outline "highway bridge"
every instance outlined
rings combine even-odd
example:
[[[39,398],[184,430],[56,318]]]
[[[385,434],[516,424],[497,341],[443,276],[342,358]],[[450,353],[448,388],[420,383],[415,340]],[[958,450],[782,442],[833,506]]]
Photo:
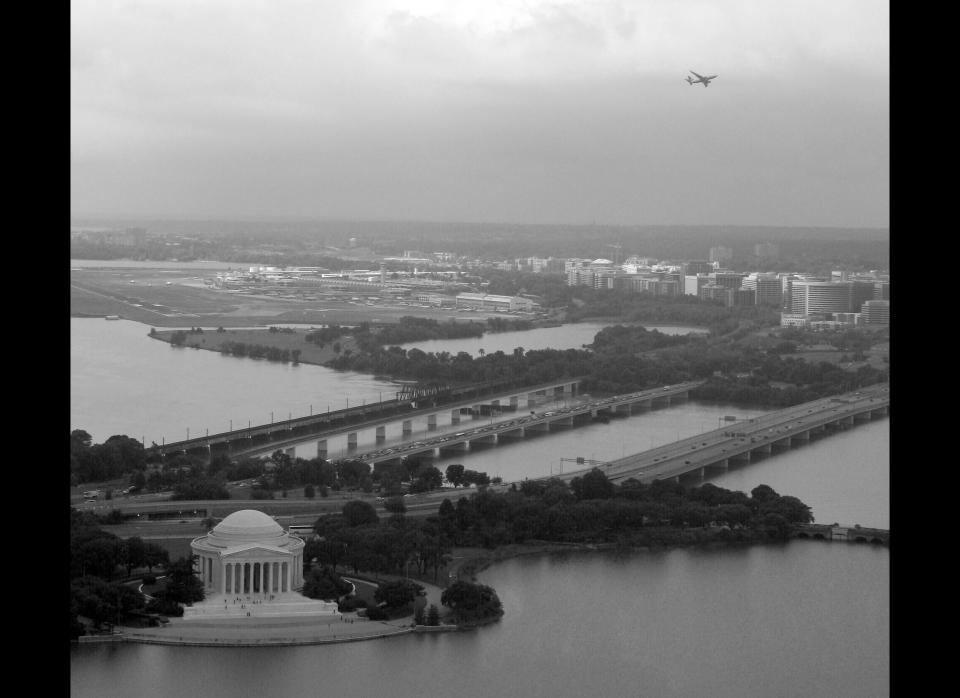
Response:
[[[377,443],[384,443],[388,426],[399,424],[404,437],[412,433],[412,419],[427,416],[428,430],[436,430],[439,413],[449,409],[451,423],[458,425],[464,412],[473,417],[498,412],[524,410],[551,399],[576,396],[582,377],[562,379],[539,385],[520,387],[495,383],[451,388],[441,411],[436,400],[398,399],[356,406],[340,410],[284,420],[185,440],[157,445],[156,449],[163,456],[186,454],[210,457],[223,453],[235,458],[270,453],[278,449],[292,449],[293,444],[300,444],[317,436],[317,456],[327,458],[327,439],[346,434],[350,452],[357,448],[359,431],[375,429]]]
[[[405,457],[431,458],[439,454],[458,453],[479,447],[485,447],[559,429],[567,429],[599,419],[606,420],[612,417],[625,416],[659,406],[669,406],[672,402],[688,399],[691,390],[703,384],[703,380],[685,383],[615,396],[538,413],[534,412],[506,421],[491,424],[437,437],[354,455],[354,459],[361,460],[373,466],[378,463],[398,461]]]
[[[889,384],[881,383],[845,394],[804,403],[678,441],[647,451],[599,464],[599,468],[611,481],[619,482],[633,477],[642,483],[671,479],[679,482],[681,477],[692,475],[702,479],[709,469],[727,470],[731,462],[748,462],[759,455],[769,455],[808,442],[812,438],[850,428],[856,424],[887,416],[889,411]],[[584,474],[588,468],[560,475],[565,481]]]
[[[834,523],[829,525],[817,524],[805,524],[799,525],[794,533],[794,538],[802,538],[861,543],[869,543],[877,545],[889,545],[890,532],[886,529],[869,528],[858,525],[843,525]]]

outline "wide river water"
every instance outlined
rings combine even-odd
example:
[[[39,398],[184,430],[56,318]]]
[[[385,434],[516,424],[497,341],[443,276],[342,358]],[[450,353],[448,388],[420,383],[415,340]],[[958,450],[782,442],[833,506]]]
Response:
[[[482,573],[480,580],[496,588],[506,612],[500,623],[474,632],[311,647],[231,649],[120,645],[72,646],[71,651],[71,696],[169,696],[189,694],[233,698],[256,695],[431,696],[884,696],[889,694],[889,549],[810,540],[735,549],[538,556],[501,562]],[[226,429],[230,418],[265,423],[273,410],[277,419],[356,401],[392,397],[395,386],[368,377],[303,365],[295,367],[221,356],[211,352],[175,349],[146,337],[147,327],[132,322],[72,319],[71,428],[86,428],[98,442],[117,432],[153,440],[183,438],[185,429]],[[719,486],[747,491],[762,483],[809,503],[817,521],[889,527],[889,420],[882,419],[711,478]],[[722,416],[750,417],[760,411],[692,402],[464,455],[447,460],[509,479],[537,476],[573,467],[567,458],[610,459],[718,427]],[[568,328],[554,328],[550,346],[564,348],[590,342]],[[512,345],[535,348],[532,341]]]

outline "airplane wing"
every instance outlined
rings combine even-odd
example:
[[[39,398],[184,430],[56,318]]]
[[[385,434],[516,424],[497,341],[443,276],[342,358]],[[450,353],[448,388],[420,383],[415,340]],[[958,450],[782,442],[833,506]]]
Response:
[[[715,75],[712,75],[714,76],[709,76],[707,79],[711,80],[716,78],[719,76]]]
[[[692,71],[688,71],[697,77],[697,78],[702,80],[703,78],[704,77],[691,70]]]

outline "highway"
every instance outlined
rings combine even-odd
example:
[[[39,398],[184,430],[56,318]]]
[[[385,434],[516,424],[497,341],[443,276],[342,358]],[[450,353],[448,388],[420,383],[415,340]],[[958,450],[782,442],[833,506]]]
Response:
[[[885,383],[861,389],[854,392],[801,404],[748,420],[738,421],[722,428],[605,463],[599,466],[611,481],[617,482],[633,477],[643,483],[672,478],[707,467],[724,467],[728,459],[749,458],[749,453],[760,451],[768,454],[774,448],[789,448],[791,439],[808,439],[811,430],[817,433],[833,424],[889,407],[889,386]],[[563,474],[561,478],[567,481],[588,471],[586,469]]]
[[[491,442],[496,435],[543,426],[537,432],[549,430],[549,424],[611,410],[636,403],[682,395],[702,384],[702,380],[685,383],[627,394],[561,407],[538,414],[533,412],[514,419],[466,429],[454,434],[445,434],[436,437],[353,455],[352,459],[361,460],[371,465],[384,461],[396,460],[416,454],[430,456],[437,448],[449,448],[481,439]]]

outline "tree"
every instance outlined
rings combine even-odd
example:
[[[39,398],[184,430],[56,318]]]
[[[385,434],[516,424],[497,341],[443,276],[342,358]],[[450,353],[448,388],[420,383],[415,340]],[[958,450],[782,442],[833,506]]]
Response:
[[[311,484],[307,484],[304,489],[304,496],[309,499],[313,499],[315,496],[315,487]]]
[[[615,485],[609,481],[605,474],[597,468],[594,468],[583,476],[574,478],[570,481],[570,488],[578,500],[603,499],[609,499],[614,495],[615,489]]]
[[[387,511],[395,516],[403,516],[407,510],[406,506],[402,497],[389,497],[384,503],[384,507]]]
[[[351,585],[333,572],[330,567],[314,567],[307,573],[302,591],[303,595],[313,599],[334,600],[349,593],[351,589]]]
[[[428,608],[426,620],[426,626],[439,626],[439,610],[435,604],[430,604]]]
[[[451,608],[458,623],[476,621],[500,616],[503,612],[501,603],[495,591],[490,586],[459,580],[444,590],[441,596],[441,603]]]
[[[439,488],[442,484],[443,476],[439,469],[433,466],[421,467],[417,472],[417,478],[411,485],[411,492],[424,492]]]
[[[193,570],[193,560],[189,557],[182,557],[169,565],[167,571],[167,583],[162,598],[182,604],[187,604],[204,599],[204,590],[202,581],[196,576]]]
[[[131,574],[133,568],[144,566],[146,550],[146,545],[140,536],[134,536],[125,540],[123,544],[125,549],[125,563],[127,575]]]
[[[342,506],[342,513],[343,519],[347,526],[353,527],[373,523],[377,523],[379,520],[376,510],[369,502],[361,500],[350,500]]]
[[[461,464],[452,464],[447,467],[445,472],[447,480],[453,485],[458,486],[462,482],[464,470],[464,466]]]
[[[146,485],[146,477],[143,471],[138,470],[133,473],[130,480],[130,484],[134,487],[134,491],[138,491],[143,489]]]
[[[379,585],[374,594],[374,599],[379,603],[385,604],[389,608],[397,609],[405,606],[413,602],[420,593],[424,590],[423,586],[408,579],[400,579],[393,581],[383,582]]]

